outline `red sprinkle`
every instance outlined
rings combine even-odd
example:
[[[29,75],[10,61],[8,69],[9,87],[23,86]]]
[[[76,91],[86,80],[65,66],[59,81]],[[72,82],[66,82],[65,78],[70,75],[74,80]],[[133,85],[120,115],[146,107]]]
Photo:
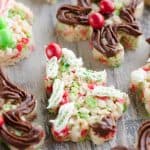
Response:
[[[2,116],[0,116],[0,126],[1,128],[4,124],[4,120]]]
[[[81,131],[81,136],[84,137],[87,135],[88,131],[89,130],[85,129]]]
[[[104,100],[105,101],[109,99],[109,97],[107,96],[98,96],[96,97],[100,100]]]
[[[96,87],[95,86],[94,84],[88,84],[88,88],[92,90]]]
[[[102,57],[99,59],[101,63],[102,62],[104,64],[108,63],[106,62],[108,61],[104,58]]]
[[[132,84],[130,88],[132,92],[136,92],[137,88],[136,85]]]
[[[51,94],[52,93],[53,87],[51,86],[49,86],[46,88],[47,94]]]
[[[69,131],[68,127],[65,127],[64,129],[59,132],[55,131],[53,127],[52,130],[52,132],[54,136],[56,139],[56,140],[60,141],[64,141],[62,140],[64,139],[69,135]]]
[[[125,101],[125,100],[121,98],[117,100],[118,102],[123,104]]]
[[[21,52],[23,48],[23,45],[19,43],[19,45],[18,43],[16,47],[19,52]]]
[[[65,91],[62,99],[60,103],[60,105],[63,105],[69,102],[68,93],[68,91]]]

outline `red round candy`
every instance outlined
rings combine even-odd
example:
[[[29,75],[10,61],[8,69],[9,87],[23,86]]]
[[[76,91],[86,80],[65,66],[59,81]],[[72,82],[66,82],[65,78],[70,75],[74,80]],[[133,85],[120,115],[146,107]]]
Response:
[[[89,16],[89,23],[93,28],[98,29],[102,28],[104,25],[104,21],[105,23],[103,15],[99,14],[101,13],[95,12],[93,14],[92,12]]]
[[[0,116],[0,126],[1,128],[4,123],[4,120],[2,116]]]
[[[54,43],[50,43],[47,47],[46,50],[46,54],[48,58],[49,59],[50,59],[54,56],[56,56],[58,60],[62,55],[62,50],[60,46],[58,44]]]
[[[102,0],[103,1],[100,1],[99,5],[100,9],[100,12],[104,14],[110,14],[115,10],[115,6],[113,1],[111,0]]]

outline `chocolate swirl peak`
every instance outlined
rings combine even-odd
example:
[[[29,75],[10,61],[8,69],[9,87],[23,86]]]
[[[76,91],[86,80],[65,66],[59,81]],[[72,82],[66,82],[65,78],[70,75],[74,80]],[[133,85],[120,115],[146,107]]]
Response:
[[[150,43],[150,38],[147,38],[146,41],[149,45]]]
[[[58,20],[63,23],[70,25],[89,25],[88,18],[89,13],[91,12],[91,8],[86,8],[79,6],[68,5],[64,5],[58,9],[57,14],[57,16],[56,14]]]
[[[3,105],[11,104],[16,106],[16,108],[8,110],[9,111],[4,111],[3,108],[4,107],[0,108],[0,110],[2,113],[4,120],[5,123],[4,124],[1,128],[0,126],[0,138],[5,142],[19,149],[26,149],[40,143],[41,141],[44,137],[44,132],[41,128],[33,126],[30,122],[26,121],[25,116],[28,115],[33,112],[35,108],[36,102],[33,96],[24,92],[24,91],[20,89],[16,86],[9,82],[5,77],[0,68],[0,100],[3,101]],[[18,133],[19,131],[20,135],[16,134],[17,131]]]
[[[92,3],[91,0],[78,0],[78,5],[84,7],[91,7]]]
[[[101,120],[101,123],[96,123],[92,125],[92,128],[95,133],[96,134],[100,137],[104,137],[104,138],[110,135],[113,135],[115,133],[116,129],[115,123],[113,119],[110,117],[108,116],[104,118]]]
[[[94,30],[92,36],[92,41],[91,39],[92,45],[96,50],[100,51],[100,52],[108,57],[112,57],[115,56],[118,51],[117,47],[119,43],[119,41],[117,35],[117,28],[114,24],[114,26],[110,25],[106,25],[108,26],[105,26],[99,30]]]
[[[150,148],[150,120],[145,122],[141,125],[141,126],[138,131],[138,142],[137,149],[140,150],[149,150]]]
[[[137,5],[135,0],[131,3],[131,4],[123,8],[120,13],[120,18],[122,18],[125,22],[119,25],[118,26],[118,31],[122,31],[127,33],[128,34],[135,36],[135,37],[140,35],[142,34],[136,21],[136,19],[134,15],[136,6]]]

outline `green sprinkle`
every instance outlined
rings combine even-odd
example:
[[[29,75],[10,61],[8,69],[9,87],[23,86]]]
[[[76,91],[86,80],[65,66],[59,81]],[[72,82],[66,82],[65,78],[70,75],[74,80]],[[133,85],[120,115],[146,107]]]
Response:
[[[61,60],[61,65],[60,70],[63,72],[69,71],[68,70],[70,66],[70,65],[63,56]]]
[[[115,15],[119,16],[120,14],[120,10],[117,10],[113,13],[115,13]]]
[[[87,105],[91,108],[93,108],[97,107],[97,100],[92,97],[87,97],[85,101]]]
[[[71,93],[74,93],[76,95],[79,91],[79,85],[75,80],[72,84],[71,91]]]
[[[125,104],[123,104],[123,112],[126,112],[127,108],[127,105]]]
[[[10,9],[8,13],[8,17],[11,18],[17,15],[19,15],[23,21],[26,17],[26,16],[25,12],[21,9],[17,8],[19,9]]]
[[[78,112],[78,116],[83,119],[88,119],[89,118],[89,114],[84,112]]]
[[[64,72],[68,71],[68,70],[70,66],[68,63],[64,63],[61,67],[61,71]]]
[[[9,47],[13,47],[15,43],[13,39],[12,33],[9,29],[5,28],[3,29],[1,29],[0,32],[0,48],[4,49],[4,50]]]
[[[75,106],[78,110],[81,106],[80,104],[76,103]]]
[[[120,0],[115,0],[115,10],[114,14],[118,16],[120,15],[120,10],[122,9],[123,5],[122,1],[121,3]]]
[[[7,24],[4,18],[2,17],[0,17],[0,29],[6,28],[7,26]]]
[[[3,104],[3,109],[6,111],[8,111],[12,109],[13,109],[13,105],[9,104],[5,104],[4,106]]]

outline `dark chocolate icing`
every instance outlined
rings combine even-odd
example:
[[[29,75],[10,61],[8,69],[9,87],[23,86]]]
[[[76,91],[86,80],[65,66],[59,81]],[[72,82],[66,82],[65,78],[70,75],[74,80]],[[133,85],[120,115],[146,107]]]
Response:
[[[58,9],[57,14],[57,18],[60,22],[70,25],[89,25],[88,18],[88,16],[92,9],[90,8],[86,8],[79,6],[68,5],[64,5]]]
[[[149,45],[150,43],[150,38],[147,38],[146,41]]]
[[[108,117],[104,117],[101,121],[101,123],[96,123],[91,126],[92,130],[93,128],[94,133],[100,137],[104,137],[104,138],[108,136],[108,134],[109,136],[111,132],[112,134],[116,132],[116,127],[114,122],[110,116],[106,116]]]
[[[135,14],[135,10],[137,6],[137,0],[133,0],[130,4],[122,9],[120,13],[120,18],[122,18],[125,22],[119,25],[118,26],[118,31],[122,31],[128,33],[126,34],[132,35],[136,37],[142,34],[136,21],[136,19],[134,15]]]
[[[92,3],[91,0],[78,0],[78,5],[84,7],[91,7]]]
[[[4,124],[1,128],[0,126],[0,137],[3,141],[8,143],[13,146],[19,149],[25,149],[35,144],[39,144],[42,139],[43,139],[44,135],[44,131],[38,127],[32,126],[32,124],[31,123],[27,121],[22,119],[23,116],[28,115],[32,112],[34,111],[36,103],[35,99],[33,96],[33,95],[28,94],[23,91],[16,86],[9,82],[4,76],[1,70],[0,68],[0,100],[1,98],[4,102],[4,104],[8,102],[12,103],[11,102],[11,100],[15,100],[12,102],[17,106],[16,109],[8,110],[10,111],[3,112]],[[19,136],[14,133],[15,132],[10,132],[16,130],[23,133]]]
[[[123,146],[117,146],[113,148],[110,149],[113,150],[136,150],[134,149]]]
[[[115,56],[118,51],[117,47],[119,43],[119,41],[117,35],[117,26],[108,25],[98,30],[95,29],[93,32],[91,42],[92,42],[92,46],[97,50],[101,52],[102,54],[108,56],[106,57],[111,57]]]
[[[138,142],[137,149],[140,150],[149,150],[150,148],[150,120],[145,122],[141,125],[141,126],[138,131]]]

